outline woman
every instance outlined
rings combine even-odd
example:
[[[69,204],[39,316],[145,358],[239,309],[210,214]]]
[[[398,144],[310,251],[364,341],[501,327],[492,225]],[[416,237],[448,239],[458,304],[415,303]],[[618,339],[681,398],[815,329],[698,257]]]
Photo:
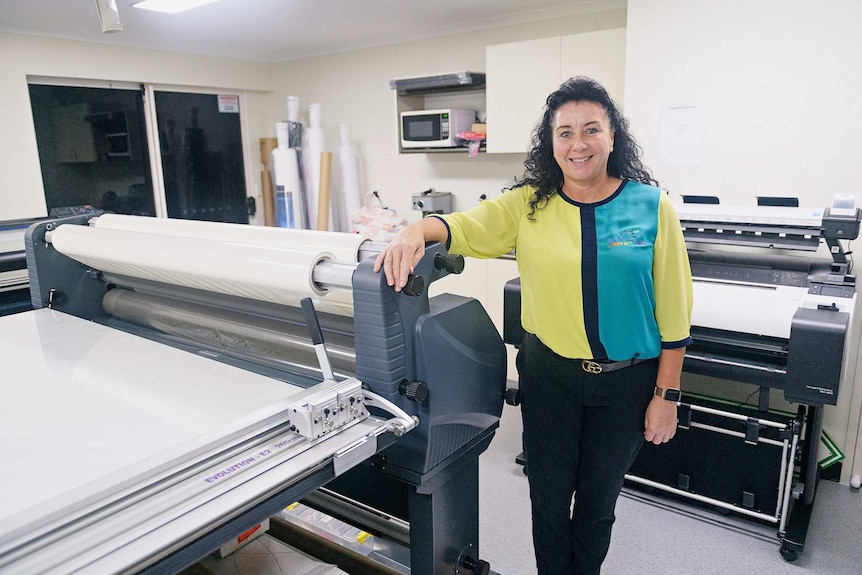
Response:
[[[676,406],[685,347],[690,343],[691,275],[680,224],[669,200],[639,160],[640,149],[628,132],[628,124],[602,86],[586,77],[567,80],[547,100],[543,117],[535,132],[522,179],[510,190],[465,212],[426,218],[405,228],[377,258],[375,269],[384,271],[388,284],[400,291],[429,240],[445,244],[451,252],[490,259],[515,249],[521,278],[522,324],[527,334],[517,359],[532,511],[534,545],[539,575],[598,574],[609,547],[615,505],[627,471],[645,440],[659,445],[673,438],[676,428]]]

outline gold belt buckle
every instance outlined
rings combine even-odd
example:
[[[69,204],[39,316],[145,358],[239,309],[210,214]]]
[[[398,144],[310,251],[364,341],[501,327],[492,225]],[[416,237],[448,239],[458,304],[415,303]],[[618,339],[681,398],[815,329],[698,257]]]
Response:
[[[598,374],[602,372],[602,365],[596,361],[586,360],[582,360],[581,366],[584,371],[590,373],[594,374]]]

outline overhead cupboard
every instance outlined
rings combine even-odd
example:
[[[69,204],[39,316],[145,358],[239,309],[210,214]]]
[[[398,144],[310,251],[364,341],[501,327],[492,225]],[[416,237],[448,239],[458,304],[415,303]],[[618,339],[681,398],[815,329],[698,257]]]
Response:
[[[486,83],[487,153],[523,153],[529,149],[531,134],[541,115],[546,98],[565,80],[573,76],[582,75],[593,78],[603,85],[617,104],[622,105],[624,94],[626,36],[625,27],[496,45],[486,46]]]

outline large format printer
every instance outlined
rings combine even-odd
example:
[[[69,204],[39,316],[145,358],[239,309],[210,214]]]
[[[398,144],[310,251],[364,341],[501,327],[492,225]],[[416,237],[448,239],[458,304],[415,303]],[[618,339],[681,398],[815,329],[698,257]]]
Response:
[[[351,517],[375,518],[369,530],[402,545],[397,558],[380,555],[381,563],[417,575],[490,572],[478,549],[478,457],[488,446],[499,423],[506,379],[506,347],[478,301],[445,293],[429,299],[425,285],[462,268],[463,260],[430,243],[403,293],[395,293],[372,267],[380,246],[358,235],[102,214],[45,220],[30,227],[25,237],[33,310],[0,317],[0,355],[4,372],[0,422],[5,462],[0,468],[0,573],[170,573],[179,571],[295,501],[312,495]]]
[[[822,434],[823,407],[837,405],[841,385],[852,386],[855,370],[858,330],[855,279],[842,243],[858,236],[860,212],[855,206],[813,210],[784,206],[727,207],[711,203],[686,203],[676,206],[688,248],[694,285],[694,306],[692,316],[692,345],[687,348],[683,371],[707,382],[694,394],[685,383],[679,409],[678,433],[671,443],[659,446],[647,443],[627,476],[629,484],[697,505],[729,511],[756,524],[777,526],[781,556],[792,561],[803,551],[818,478],[818,447]],[[504,341],[518,346],[524,335],[520,325],[520,282],[516,279],[505,285]],[[754,401],[725,398],[712,384],[754,385],[740,393]],[[778,390],[795,411],[775,410],[770,403],[770,389]],[[825,242],[832,259],[817,256],[813,253]]]

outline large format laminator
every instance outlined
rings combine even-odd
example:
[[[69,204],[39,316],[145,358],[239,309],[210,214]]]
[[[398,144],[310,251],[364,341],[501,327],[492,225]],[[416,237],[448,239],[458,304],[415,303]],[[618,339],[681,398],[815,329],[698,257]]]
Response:
[[[818,479],[817,451],[821,436],[823,406],[837,404],[840,385],[853,385],[858,335],[855,280],[841,242],[858,237],[860,209],[836,207],[819,210],[781,206],[727,207],[716,204],[693,203],[676,206],[687,244],[693,279],[692,344],[687,348],[683,371],[729,382],[754,384],[755,405],[725,400],[709,388],[699,396],[685,391],[679,407],[679,430],[673,441],[660,447],[647,443],[626,478],[631,482],[687,501],[727,510],[760,524],[777,525],[782,557],[793,561],[803,549]],[[519,279],[506,284],[504,334],[506,343],[521,344]],[[770,405],[770,389],[780,389],[785,401],[799,405],[796,413],[776,414]],[[829,249],[831,260],[813,255],[822,241]]]
[[[396,294],[372,268],[379,245],[356,235],[102,214],[43,221],[27,229],[26,248],[33,310],[0,318],[4,402],[0,403],[0,434],[5,462],[0,468],[0,573],[172,573],[188,566],[237,535],[325,485],[341,484],[328,492],[344,510],[354,506],[367,516],[383,506],[376,523],[396,520],[409,554],[405,567],[414,575],[489,571],[478,550],[478,456],[487,448],[499,423],[506,377],[506,348],[479,302],[445,293],[429,299],[423,287],[464,265],[438,244],[430,244],[404,292]]]

